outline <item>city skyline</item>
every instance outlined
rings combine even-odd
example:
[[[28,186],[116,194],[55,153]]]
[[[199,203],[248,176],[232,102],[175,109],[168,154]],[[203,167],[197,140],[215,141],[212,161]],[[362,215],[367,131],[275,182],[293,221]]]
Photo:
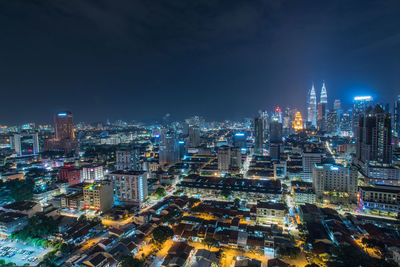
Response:
[[[179,119],[196,114],[215,120],[234,119],[254,114],[261,109],[272,109],[275,105],[299,108],[305,115],[304,93],[313,81],[327,81],[328,100],[341,99],[344,105],[349,105],[354,96],[375,94],[373,98],[389,103],[400,91],[400,86],[397,73],[399,57],[397,27],[399,21],[396,11],[400,3],[391,0],[384,5],[379,1],[356,1],[349,3],[313,1],[306,4],[284,1],[208,1],[196,3],[177,1],[169,5],[156,1],[150,5],[136,1],[97,2],[79,1],[58,2],[44,1],[30,3],[6,1],[1,4],[0,23],[12,27],[2,29],[3,41],[0,45],[0,86],[6,99],[17,98],[15,92],[19,92],[17,101],[4,103],[0,108],[2,114],[8,113],[15,106],[19,107],[0,123],[31,121],[50,122],[48,114],[64,110],[73,110],[79,121],[96,121],[108,119],[156,120],[168,113]],[[24,15],[21,20],[12,16],[17,12]]]

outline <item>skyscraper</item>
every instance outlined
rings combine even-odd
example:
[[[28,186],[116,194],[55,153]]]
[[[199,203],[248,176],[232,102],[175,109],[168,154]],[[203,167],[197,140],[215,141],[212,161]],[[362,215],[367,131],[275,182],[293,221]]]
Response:
[[[199,146],[201,141],[200,132],[200,127],[194,125],[189,127],[189,134],[190,146],[193,147],[197,147]]]
[[[391,165],[392,161],[391,129],[391,115],[383,110],[381,106],[377,105],[374,107],[369,107],[364,114],[359,115],[357,139],[357,159],[365,164],[376,165]]]
[[[327,96],[327,92],[326,87],[324,82],[323,81],[321,92],[320,102],[323,103],[327,104],[328,102]]]
[[[317,125],[319,130],[322,131],[326,131],[326,119],[327,115],[326,112],[327,110],[326,105],[328,104],[321,102],[319,102],[318,105],[318,118]]]
[[[318,126],[317,125],[317,100],[314,86],[313,84],[311,90],[309,94],[307,113],[307,122],[313,126],[314,127]]]
[[[55,139],[60,140],[73,140],[75,139],[74,128],[73,116],[71,112],[67,111],[65,112],[57,113],[54,117],[55,137]]]
[[[159,149],[159,161],[160,165],[162,165],[166,164],[170,165],[174,164],[179,161],[178,140],[177,142],[176,136],[174,132],[168,132],[164,129],[161,135],[161,139]]]
[[[55,131],[54,138],[46,140],[45,145],[44,143],[45,150],[55,150],[59,151],[60,150],[65,152],[63,153],[69,153],[73,151],[77,152],[78,146],[78,142],[75,138],[73,116],[71,112],[67,111],[58,113],[54,116],[54,125]]]
[[[397,99],[394,104],[394,135],[395,137],[399,137],[400,135],[400,94],[399,96],[398,94]]]
[[[337,98],[334,102],[334,110],[340,110],[341,108],[341,101],[338,99]]]
[[[255,144],[254,149],[255,149],[254,153],[258,155],[262,155],[263,153],[263,139],[264,132],[263,123],[262,119],[258,118],[255,118],[254,121],[254,130]]]
[[[297,132],[303,130],[303,120],[300,112],[298,111],[297,111],[295,116],[295,120],[292,122],[292,126],[295,131]]]
[[[365,113],[366,109],[372,104],[372,100],[373,100],[371,96],[357,96],[359,97],[355,97],[353,102],[352,119],[352,128],[353,134],[356,138],[357,137],[358,131],[357,132],[358,127],[358,123],[359,115]]]

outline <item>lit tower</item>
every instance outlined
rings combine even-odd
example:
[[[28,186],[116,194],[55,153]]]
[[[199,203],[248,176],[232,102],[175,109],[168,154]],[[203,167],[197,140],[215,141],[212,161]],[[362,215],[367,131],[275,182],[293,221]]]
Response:
[[[323,103],[327,104],[328,103],[327,98],[327,92],[326,87],[324,82],[323,82],[321,91],[321,95],[320,102]]]
[[[298,111],[297,111],[295,116],[295,120],[292,122],[292,126],[295,131],[297,132],[303,130],[303,120],[300,112]]]
[[[317,125],[317,100],[314,86],[313,84],[309,95],[308,106],[307,110],[308,112],[307,120],[312,126],[316,127]]]

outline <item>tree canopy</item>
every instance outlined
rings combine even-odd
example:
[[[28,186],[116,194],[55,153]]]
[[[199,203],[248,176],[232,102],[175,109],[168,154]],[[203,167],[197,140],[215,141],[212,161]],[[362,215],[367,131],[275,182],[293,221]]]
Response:
[[[153,239],[154,241],[160,245],[163,244],[163,243],[174,235],[173,231],[170,227],[166,226],[159,226],[155,228],[152,233]]]

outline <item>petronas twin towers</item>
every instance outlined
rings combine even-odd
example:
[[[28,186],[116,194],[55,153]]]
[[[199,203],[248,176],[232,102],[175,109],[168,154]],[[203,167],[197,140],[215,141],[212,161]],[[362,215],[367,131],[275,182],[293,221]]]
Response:
[[[313,84],[311,89],[309,93],[308,100],[307,115],[307,120],[312,126],[317,127],[317,116],[318,118],[317,99],[314,84]],[[320,97],[320,103],[324,103],[327,107],[327,92],[326,87],[324,82],[323,81]]]

